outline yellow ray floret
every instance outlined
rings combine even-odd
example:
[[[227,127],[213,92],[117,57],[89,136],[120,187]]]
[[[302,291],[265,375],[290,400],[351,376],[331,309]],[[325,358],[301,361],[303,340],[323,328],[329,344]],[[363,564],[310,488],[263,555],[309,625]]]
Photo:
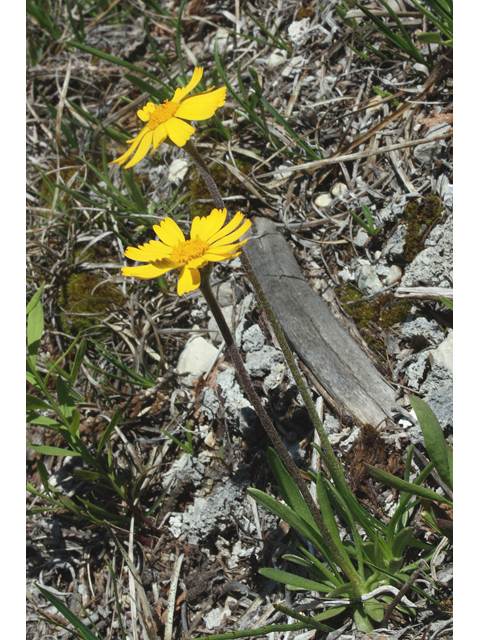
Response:
[[[173,269],[181,269],[177,287],[177,291],[180,296],[198,288],[200,284],[200,274],[199,269],[209,262],[219,262],[233,258],[241,254],[239,250],[249,239],[237,242],[251,226],[251,222],[244,219],[244,215],[238,211],[231,221],[224,226],[227,214],[226,210],[213,209],[209,215],[203,218],[195,217],[191,227],[190,239],[186,240],[182,231],[172,219],[167,218],[153,228],[160,241],[151,241],[137,248],[128,246],[124,254],[131,259],[148,263],[142,266],[122,268],[122,275],[146,279],[155,278]]]
[[[190,96],[186,95],[197,86],[203,76],[203,68],[195,68],[192,78],[186,87],[177,89],[171,101],[167,100],[158,106],[149,101],[145,107],[137,112],[138,117],[146,124],[135,138],[126,141],[131,144],[126,153],[112,162],[121,165],[127,163],[124,168],[129,168],[141,161],[152,147],[152,154],[168,138],[178,146],[183,147],[196,130],[184,120],[204,120],[212,117],[217,109],[225,104],[226,94],[226,88],[212,89]]]

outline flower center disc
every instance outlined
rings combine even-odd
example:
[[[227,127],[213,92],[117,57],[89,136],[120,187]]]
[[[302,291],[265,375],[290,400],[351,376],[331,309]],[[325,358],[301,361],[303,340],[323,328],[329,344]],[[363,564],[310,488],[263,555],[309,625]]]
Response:
[[[198,238],[194,238],[181,243],[173,248],[170,258],[175,263],[186,264],[191,260],[202,256],[207,251],[209,247],[208,243]]]
[[[167,99],[164,103],[156,107],[155,111],[152,114],[149,119],[148,126],[153,130],[174,116],[180,105],[175,102],[169,102]]]

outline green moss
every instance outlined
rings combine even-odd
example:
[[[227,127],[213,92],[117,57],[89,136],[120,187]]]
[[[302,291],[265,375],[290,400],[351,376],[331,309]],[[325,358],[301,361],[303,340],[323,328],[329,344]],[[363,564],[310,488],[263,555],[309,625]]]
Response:
[[[404,322],[410,314],[411,301],[396,299],[392,292],[387,292],[371,300],[362,301],[355,304],[346,304],[349,302],[353,302],[362,298],[363,294],[354,287],[349,284],[341,296],[341,300],[344,309],[349,316],[351,316],[366,342],[372,350],[376,351],[381,359],[385,360],[385,346],[378,336],[378,332],[373,329],[370,323],[373,323],[383,329],[386,329],[397,323]]]
[[[109,283],[102,282],[102,278],[96,274],[82,272],[80,273],[72,273],[61,288],[59,299],[59,304],[67,313],[61,317],[61,325],[64,332],[75,335],[81,331],[100,324],[100,320],[119,305],[123,303],[123,296],[117,287]],[[76,314],[85,314],[84,316]]]
[[[410,263],[423,248],[424,237],[426,233],[438,224],[442,218],[442,208],[438,196],[428,196],[420,202],[416,201],[411,202],[404,208],[404,215],[407,226],[407,232],[405,236],[405,247],[403,256],[406,263]]]

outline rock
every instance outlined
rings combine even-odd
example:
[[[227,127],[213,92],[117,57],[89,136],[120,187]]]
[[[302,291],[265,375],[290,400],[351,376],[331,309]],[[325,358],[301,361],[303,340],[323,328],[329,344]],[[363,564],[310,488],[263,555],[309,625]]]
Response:
[[[332,187],[331,192],[332,196],[336,197],[336,196],[348,193],[348,187],[344,184],[340,182],[338,182]]]
[[[307,39],[309,34],[310,22],[310,18],[303,18],[302,20],[294,21],[288,28],[288,36],[291,42],[295,46],[299,46],[303,44]]]
[[[268,345],[264,345],[260,350],[248,353],[247,354],[245,362],[245,366],[250,376],[257,378],[262,378],[271,371],[275,363],[283,363],[283,354],[278,350]]]
[[[251,404],[244,396],[236,379],[236,373],[233,368],[229,367],[217,375],[217,383],[220,388],[223,401],[223,407],[225,414],[225,418],[233,423],[240,423],[241,427],[249,428],[256,421],[256,415]],[[203,405],[208,409],[207,403],[213,401],[208,389],[203,398]],[[218,407],[213,409],[216,413],[220,405],[217,397],[213,394],[214,398],[213,407]]]
[[[447,384],[434,389],[423,398],[434,413],[443,429],[449,428],[453,428],[453,384]]]
[[[425,351],[421,353],[411,356],[400,362],[394,373],[396,381],[401,373],[405,379],[404,384],[408,387],[415,391],[419,390],[421,386],[426,378],[428,370],[430,366],[428,357],[429,353]]]
[[[425,137],[426,142],[415,147],[414,146],[413,154],[416,160],[422,164],[432,162],[439,154],[442,148],[446,146],[446,141],[440,140],[428,142],[428,139],[438,136],[447,134],[452,128],[450,124],[446,123],[441,123],[430,128],[427,135]],[[428,76],[428,69],[426,74]]]
[[[200,336],[196,336],[189,340],[181,354],[177,366],[177,370],[180,375],[185,376],[182,381],[188,386],[193,386],[193,382],[201,375],[207,373],[217,358],[218,352],[216,348],[204,338]]]
[[[243,294],[242,288],[235,284],[233,280],[229,280],[212,286],[212,290],[216,297],[218,304],[222,307],[232,306],[234,302],[238,303],[241,299]]]
[[[405,246],[405,242],[404,238],[406,234],[407,230],[406,225],[400,224],[390,238],[384,248],[382,252],[383,257],[387,257],[394,262],[396,258],[402,258]]]
[[[348,267],[344,267],[343,269],[338,272],[338,277],[344,282],[355,282],[356,279],[354,275]]]
[[[382,283],[378,277],[375,268],[370,264],[365,261],[365,262],[357,272],[356,276],[358,288],[368,295],[376,293],[383,289]]]
[[[332,201],[333,200],[332,196],[328,193],[322,193],[324,194],[320,194],[315,198],[314,203],[317,207],[322,208],[328,207]]]
[[[325,431],[328,436],[338,433],[340,430],[340,423],[338,419],[327,413],[326,413],[324,418],[323,425]]]
[[[354,243],[359,247],[364,247],[369,238],[369,236],[367,232],[361,228],[360,228],[357,233],[354,239]]]
[[[189,476],[193,484],[196,488],[201,487],[204,482],[206,469],[204,465],[201,463],[196,455],[184,454],[174,462],[170,468],[162,475],[162,481],[165,486],[169,486],[169,492],[173,489],[179,480]]]
[[[446,339],[435,349],[431,353],[434,362],[442,364],[446,366],[449,370],[453,371],[453,330],[449,332],[449,333]]]
[[[178,184],[182,181],[187,173],[189,165],[187,161],[183,159],[177,158],[170,163],[168,175],[168,180],[173,183]]]
[[[411,342],[414,349],[425,348],[426,346],[439,345],[444,339],[444,335],[438,324],[435,320],[430,320],[430,321],[423,317],[419,317],[404,324],[401,329],[401,334],[405,340]]]
[[[401,281],[401,287],[407,287],[426,286],[451,288],[453,279],[452,275],[453,253],[453,216],[449,216],[446,222],[442,225],[438,225],[432,230],[427,239],[426,246],[405,269],[404,275]]]
[[[304,69],[305,65],[304,57],[302,55],[298,55],[292,57],[288,62],[284,69],[282,71],[281,75],[284,77],[292,76],[300,72]]]
[[[388,273],[385,279],[385,284],[388,286],[400,280],[403,274],[402,270],[399,266],[395,265],[391,265],[388,270]]]
[[[244,351],[248,352],[252,352],[259,351],[264,346],[265,342],[265,337],[262,332],[258,325],[252,325],[243,332],[242,339],[242,347]]]
[[[453,374],[451,370],[443,364],[434,362],[432,366],[429,374],[421,386],[420,391],[422,394],[427,395],[437,392],[453,384]]]
[[[284,64],[285,62],[285,57],[282,55],[278,53],[274,52],[272,52],[267,61],[266,65],[269,70],[273,70],[279,66]]]
[[[243,470],[236,473],[232,479],[228,473],[230,481],[221,486],[215,494],[207,498],[195,497],[193,505],[188,505],[183,513],[173,513],[169,518],[168,526],[173,536],[178,539],[183,533],[188,544],[197,546],[209,536],[224,532],[231,526],[232,518],[242,522],[242,528],[246,525],[246,531],[255,532],[251,520],[251,508],[246,499],[246,491],[251,482]]]
[[[223,337],[219,329],[215,319],[212,315],[208,322],[207,329],[208,327],[209,336],[213,344],[217,346],[223,341]],[[235,308],[232,306],[227,306],[222,309],[226,322],[233,335],[235,330],[236,324],[236,320],[238,320],[238,312],[237,314],[237,318],[235,318]],[[237,307],[237,312],[239,311]]]

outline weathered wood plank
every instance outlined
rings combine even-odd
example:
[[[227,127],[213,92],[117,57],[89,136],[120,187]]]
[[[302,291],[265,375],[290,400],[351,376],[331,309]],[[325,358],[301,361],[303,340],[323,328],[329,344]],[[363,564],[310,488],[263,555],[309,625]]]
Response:
[[[378,425],[391,415],[392,408],[395,403],[394,391],[376,369],[362,350],[335,318],[326,304],[312,289],[306,281],[285,239],[272,222],[261,218],[254,218],[254,225],[249,233],[250,239],[244,249],[290,345],[319,382],[327,401],[333,401],[334,406],[340,407],[358,423]]]

